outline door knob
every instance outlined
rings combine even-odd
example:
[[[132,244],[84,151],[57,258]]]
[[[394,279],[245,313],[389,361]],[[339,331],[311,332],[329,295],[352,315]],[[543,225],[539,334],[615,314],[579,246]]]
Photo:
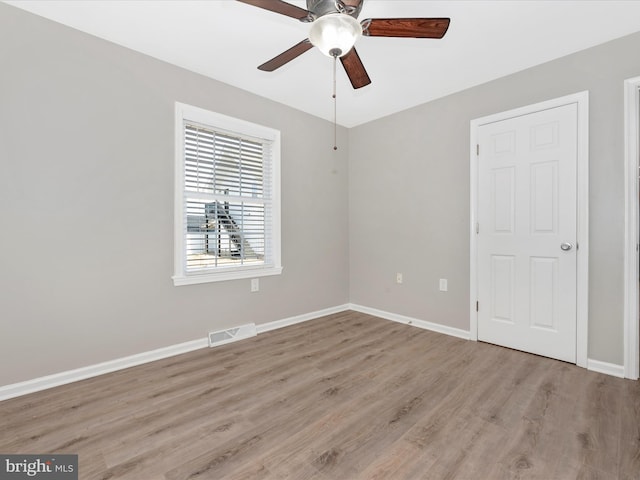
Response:
[[[562,243],[560,246],[561,250],[566,251],[568,251],[572,249],[573,245],[570,243]]]

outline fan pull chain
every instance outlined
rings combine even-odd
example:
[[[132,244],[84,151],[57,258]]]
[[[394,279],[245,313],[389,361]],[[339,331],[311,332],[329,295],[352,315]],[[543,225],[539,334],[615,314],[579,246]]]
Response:
[[[333,146],[334,151],[337,150],[337,106],[336,83],[336,77],[337,59],[337,55],[334,55],[333,58],[334,59],[333,66],[333,93],[332,98],[333,96],[334,110],[333,120],[334,126],[334,148]]]

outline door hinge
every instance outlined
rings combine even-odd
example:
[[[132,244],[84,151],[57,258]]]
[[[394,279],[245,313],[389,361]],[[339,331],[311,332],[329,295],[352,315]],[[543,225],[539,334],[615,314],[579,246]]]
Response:
[[[476,147],[476,155],[479,156],[479,144],[477,144]]]
[[[476,225],[476,234],[479,234],[479,222],[477,222]]]
[[[479,312],[479,301],[476,301],[476,312]]]

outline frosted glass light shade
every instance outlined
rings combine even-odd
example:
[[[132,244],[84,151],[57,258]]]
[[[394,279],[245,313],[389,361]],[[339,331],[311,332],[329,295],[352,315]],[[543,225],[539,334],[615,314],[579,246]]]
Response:
[[[348,53],[362,34],[362,28],[359,22],[354,18],[346,14],[338,13],[333,13],[322,16],[313,22],[309,34],[309,39],[313,45],[317,47],[321,52],[328,56],[342,56]]]

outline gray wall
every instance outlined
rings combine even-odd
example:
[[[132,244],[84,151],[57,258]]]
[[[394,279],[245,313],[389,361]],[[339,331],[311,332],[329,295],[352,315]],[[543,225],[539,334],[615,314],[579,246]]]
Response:
[[[264,323],[347,303],[348,299],[347,130],[339,129],[340,150],[333,152],[333,127],[328,122],[90,36],[0,3],[0,300],[0,386],[204,337],[209,331],[249,322]],[[174,105],[175,100],[282,130],[282,246],[284,273],[280,276],[261,278],[259,293],[250,293],[250,280],[173,287],[173,219]]]
[[[350,300],[354,303],[466,330],[469,326],[469,124],[472,119],[584,90],[590,91],[590,213],[589,358],[621,365],[623,361],[623,285],[624,179],[623,80],[640,75],[640,34],[634,34],[464,91],[349,130],[350,272]],[[438,278],[449,278],[449,293],[438,292]],[[395,284],[395,272],[404,273],[404,284]]]
[[[216,81],[186,71],[0,3],[0,353],[0,386],[204,337],[207,331],[253,321],[259,324],[350,302],[467,330],[469,291],[469,120],[586,89],[590,91],[590,269],[589,358],[622,364],[623,160],[623,79],[640,75],[640,34],[629,36],[349,130],[339,129],[339,143],[349,147],[332,152],[332,126],[324,121]],[[176,100],[279,129],[282,133],[283,276],[261,278],[261,292],[250,294],[248,280],[173,288],[173,107]],[[449,278],[449,293],[438,292],[438,278]],[[395,285],[395,272],[404,273],[404,284]]]

